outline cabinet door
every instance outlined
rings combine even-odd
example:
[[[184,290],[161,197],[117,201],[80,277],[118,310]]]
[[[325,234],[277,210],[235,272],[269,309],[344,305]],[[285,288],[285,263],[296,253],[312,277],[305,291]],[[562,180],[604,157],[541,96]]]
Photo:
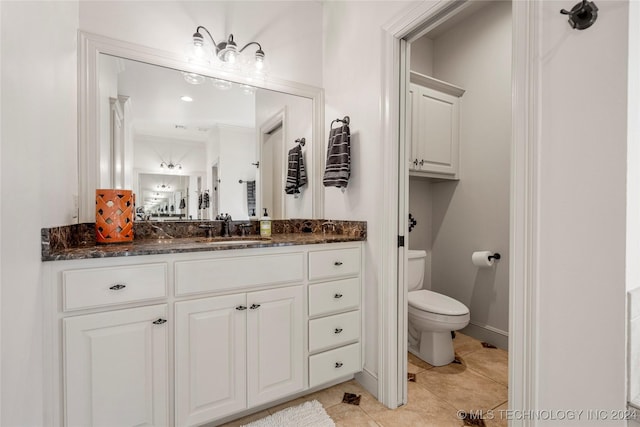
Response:
[[[418,114],[413,117],[417,119],[417,137],[414,143],[415,156],[419,163],[418,168],[422,171],[454,176],[458,173],[459,150],[459,98],[427,88],[420,87],[418,92],[417,103]]]
[[[250,407],[279,398],[303,389],[304,385],[304,351],[303,332],[306,328],[303,316],[303,290],[302,285],[256,292],[247,294],[247,323],[247,368],[248,401]]]
[[[150,306],[67,318],[63,320],[64,335],[65,385],[65,425],[70,426],[166,426],[168,422],[168,342],[167,305]]]
[[[241,410],[246,407],[246,294],[240,294],[175,303],[176,320],[175,341],[176,348],[175,361],[176,425],[181,426],[197,425]]]

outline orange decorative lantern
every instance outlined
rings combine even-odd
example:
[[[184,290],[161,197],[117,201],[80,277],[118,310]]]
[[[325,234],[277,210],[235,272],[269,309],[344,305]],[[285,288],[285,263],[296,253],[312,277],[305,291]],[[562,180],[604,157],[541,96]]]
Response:
[[[105,189],[96,189],[96,243],[105,243],[128,242],[133,241],[134,235],[133,222],[135,209],[134,196],[131,190]]]

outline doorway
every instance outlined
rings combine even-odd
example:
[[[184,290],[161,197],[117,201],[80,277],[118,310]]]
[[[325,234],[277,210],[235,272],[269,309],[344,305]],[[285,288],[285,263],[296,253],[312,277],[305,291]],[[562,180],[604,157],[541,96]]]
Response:
[[[415,406],[415,396],[424,389],[457,408],[477,411],[506,410],[507,392],[507,359],[509,310],[509,222],[512,74],[511,65],[512,18],[510,1],[484,1],[471,3],[449,19],[405,39],[407,46],[406,106],[399,119],[405,126],[405,162],[400,167],[407,184],[403,192],[411,221],[405,240],[409,261],[407,287],[401,290],[408,303],[398,307],[403,318],[408,310],[408,349],[411,354],[407,369],[416,383],[407,388],[407,373],[401,372],[403,401]],[[425,313],[423,304],[441,316],[455,334],[453,341],[447,331],[442,333],[443,340],[429,346],[441,322],[429,322],[429,329],[424,329],[425,322],[415,320]],[[471,254],[481,249],[504,255],[490,267],[479,267],[471,262]],[[412,279],[411,274],[417,264],[424,270],[422,282]],[[467,383],[474,383],[484,391],[482,397],[468,392]],[[441,357],[436,356],[448,348],[451,356]]]
[[[535,126],[539,89],[535,67],[539,33],[535,23],[541,10],[535,2],[512,2],[513,31],[512,35],[513,75],[512,135],[510,193],[509,302],[509,385],[509,407],[527,411],[535,406],[535,370],[537,359],[535,344],[536,306],[535,269],[530,266],[536,255],[536,198],[531,183],[536,177],[538,136]],[[408,225],[408,205],[405,192],[408,184],[408,168],[405,162],[405,144],[388,144],[385,148],[385,181],[398,184],[383,187],[384,198],[399,201],[398,209],[386,214],[382,264],[380,270],[384,280],[379,292],[381,316],[384,327],[379,330],[379,350],[378,399],[391,409],[404,404],[406,397],[406,333],[407,317],[404,307],[406,303],[406,285],[404,275],[407,266],[405,250],[398,236],[403,236]],[[404,126],[400,126],[400,118],[404,114],[410,55],[407,40],[418,37],[451,18],[473,2],[448,0],[435,3],[424,3],[383,27],[382,56],[388,61],[383,69],[383,137],[391,141],[404,141]]]
[[[284,164],[285,160],[285,133],[284,129],[286,116],[285,110],[281,110],[263,123],[260,127],[260,139],[258,158],[260,159],[259,168],[260,169],[258,186],[260,203],[259,206],[262,212],[257,212],[258,216],[261,216],[265,208],[271,218],[286,218],[284,190],[286,165]]]

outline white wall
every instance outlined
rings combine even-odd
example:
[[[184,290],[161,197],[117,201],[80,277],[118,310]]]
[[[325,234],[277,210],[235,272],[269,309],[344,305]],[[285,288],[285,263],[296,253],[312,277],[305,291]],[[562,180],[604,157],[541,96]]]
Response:
[[[43,424],[42,341],[42,293],[40,277],[40,227],[73,223],[72,196],[77,189],[76,34],[78,23],[78,7],[76,2],[3,2],[1,27],[2,85],[1,103],[2,113],[2,162],[0,167],[2,203],[0,217],[1,242],[2,332],[1,398],[3,411],[0,424],[4,426],[39,426]],[[24,31],[28,28],[31,36],[25,38]]]
[[[365,370],[375,376],[378,371],[378,311],[379,261],[382,250],[381,244],[383,212],[396,202],[382,199],[383,179],[383,145],[392,142],[381,139],[381,42],[382,28],[392,17],[411,4],[407,2],[363,2],[324,2],[324,64],[323,69],[326,106],[325,114],[327,131],[331,120],[348,115],[351,119],[351,176],[347,190],[343,193],[337,188],[325,188],[325,217],[368,221],[368,232],[365,253],[366,261],[364,274],[365,328]]]
[[[537,325],[539,361],[537,369],[538,407],[551,409],[576,407],[606,409],[625,407],[625,263],[627,94],[628,3],[620,1],[598,1],[599,18],[592,28],[582,31],[571,30],[565,19],[559,19],[558,10],[567,5],[563,1],[541,2],[541,50],[540,162],[538,186],[539,208],[539,257],[537,263],[539,306],[539,321]]]
[[[80,6],[80,26],[82,30],[172,52],[183,53],[186,45],[198,25],[206,26],[218,43],[231,33],[239,45],[255,40],[261,44],[270,65],[270,75],[321,87],[322,81],[321,30],[322,5],[318,2],[273,1],[152,1],[148,2],[128,1],[117,2],[107,1],[81,1]]]
[[[640,287],[640,265],[637,261],[640,257],[640,221],[636,220],[640,217],[640,144],[628,143],[627,148],[627,269],[626,281],[628,290]],[[629,44],[628,53],[629,57],[628,110],[628,141],[640,141],[640,25],[636,25],[640,20],[640,2],[635,1],[629,3]]]
[[[410,70],[426,75],[431,76],[433,75],[433,40],[425,36],[424,36],[411,43]]]
[[[413,216],[416,221],[416,226],[408,233],[408,245],[410,249],[424,250],[428,252],[425,262],[425,273],[424,277],[423,288],[427,289],[431,289],[432,284],[431,277],[431,261],[432,235],[432,211],[433,207],[432,186],[431,180],[423,178],[410,176],[409,181],[409,213]]]
[[[428,57],[432,55],[433,77],[464,88],[466,92],[461,99],[460,118],[460,180],[431,183],[430,192],[422,193],[415,185],[415,179],[410,182],[410,199],[432,196],[432,211],[423,212],[418,220],[431,226],[431,241],[421,249],[431,250],[431,289],[457,299],[470,308],[471,324],[488,330],[468,329],[470,334],[506,348],[509,314],[508,282],[510,157],[511,137],[511,4],[507,2],[487,2],[484,7],[438,36],[432,43],[432,53],[422,51],[420,45],[411,47],[411,58],[420,58],[424,53]],[[492,269],[480,269],[471,264],[471,253],[477,250],[492,250],[504,256]],[[424,233],[422,228],[411,234],[412,246],[415,239],[414,233]]]

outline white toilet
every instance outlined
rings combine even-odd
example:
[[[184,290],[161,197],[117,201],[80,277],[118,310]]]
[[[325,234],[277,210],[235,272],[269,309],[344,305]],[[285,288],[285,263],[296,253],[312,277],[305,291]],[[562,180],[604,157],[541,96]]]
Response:
[[[454,352],[451,332],[461,329],[468,325],[470,318],[469,310],[464,304],[450,297],[422,288],[424,279],[426,252],[422,250],[408,250],[408,312],[409,334],[409,351],[421,359],[434,366],[441,366],[451,363],[454,359]]]

